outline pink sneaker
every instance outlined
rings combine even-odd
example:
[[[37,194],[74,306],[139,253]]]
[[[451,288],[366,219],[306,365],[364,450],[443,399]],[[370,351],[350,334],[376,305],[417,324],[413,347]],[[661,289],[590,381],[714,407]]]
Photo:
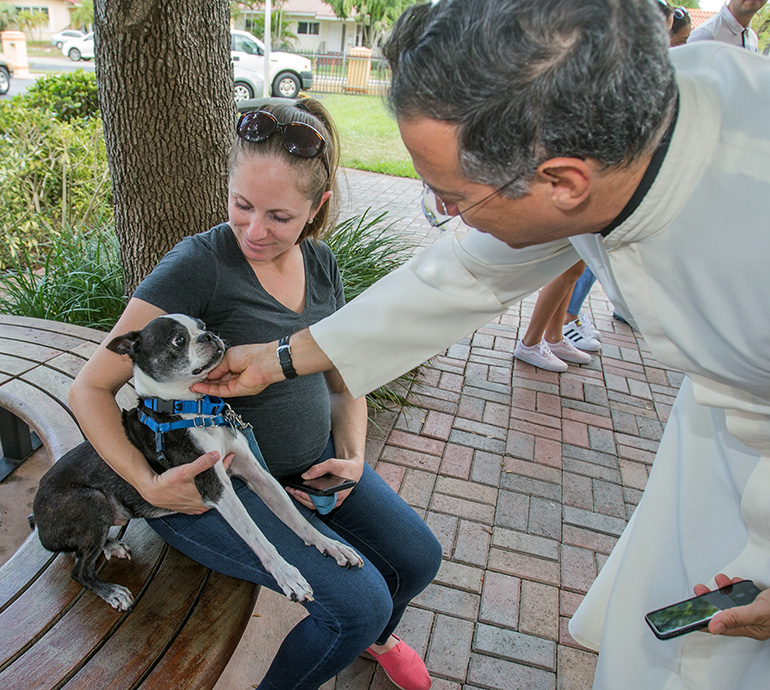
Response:
[[[396,637],[399,641],[395,647],[385,653],[377,654],[370,648],[366,650],[383,669],[388,678],[401,690],[429,690],[433,684],[423,661],[415,651],[405,643]]]

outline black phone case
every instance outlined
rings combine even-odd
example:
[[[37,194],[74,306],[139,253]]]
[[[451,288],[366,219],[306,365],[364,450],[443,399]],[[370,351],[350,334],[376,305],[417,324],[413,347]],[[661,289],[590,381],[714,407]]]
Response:
[[[681,601],[651,612],[645,615],[645,621],[657,638],[661,640],[669,640],[694,631],[707,628],[710,621],[711,617],[706,620],[695,621],[672,630],[664,631],[659,630],[654,623],[650,620],[650,616],[660,612],[675,608],[687,603],[693,601],[706,597],[710,594],[718,593],[727,590],[731,590],[736,587],[741,587],[745,590],[743,596],[749,597],[749,600],[744,603],[748,604],[762,591],[754,585],[751,581],[744,580],[727,587],[685,600]],[[735,601],[732,606],[739,606],[744,604]],[[725,608],[731,608],[731,606]]]
[[[323,489],[319,489],[306,485],[301,477],[289,477],[281,480],[282,485],[302,491],[310,495],[323,496],[330,496],[339,491],[342,491],[354,487],[357,483],[353,480],[346,480],[336,486]]]

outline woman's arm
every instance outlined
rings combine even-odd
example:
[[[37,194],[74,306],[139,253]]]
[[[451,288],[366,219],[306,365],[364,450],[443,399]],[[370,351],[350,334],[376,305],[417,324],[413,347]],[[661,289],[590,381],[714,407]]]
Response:
[[[69,392],[69,403],[85,435],[100,455],[120,476],[131,484],[150,504],[181,512],[196,514],[207,511],[194,484],[194,476],[214,465],[218,459],[208,454],[191,463],[157,475],[150,467],[142,454],[127,438],[123,428],[121,411],[115,399],[117,392],[133,376],[133,365],[129,358],[110,351],[105,347],[113,338],[134,330],[140,330],[153,319],[164,314],[162,310],[140,299],[131,299],[124,312],[112,330],[75,379]]]
[[[336,370],[324,372],[330,393],[332,434],[335,446],[335,457],[312,466],[302,475],[307,479],[315,478],[328,473],[359,481],[363,473],[367,424],[367,406],[365,398],[354,399],[346,387],[342,378]],[[304,492],[288,489],[295,498],[309,508],[314,508],[314,504]],[[344,501],[352,489],[338,492],[336,508]]]

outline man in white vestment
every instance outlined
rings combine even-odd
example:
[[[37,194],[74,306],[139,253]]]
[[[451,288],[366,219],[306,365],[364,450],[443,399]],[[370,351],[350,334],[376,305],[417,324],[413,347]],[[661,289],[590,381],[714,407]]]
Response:
[[[389,102],[425,190],[425,213],[434,224],[458,213],[473,230],[462,240],[448,235],[330,317],[305,330],[289,335],[293,367],[300,375],[336,366],[355,397],[374,389],[466,336],[583,258],[596,275],[614,306],[640,330],[658,362],[687,373],[663,436],[644,497],[614,551],[570,624],[573,637],[599,652],[595,690],[739,690],[770,687],[770,389],[770,222],[767,211],[770,187],[770,64],[761,56],[716,41],[669,49],[664,24],[654,0],[444,0],[409,8],[397,24],[384,51],[393,71]],[[706,631],[660,642],[645,625],[644,614],[711,587],[730,578],[751,579],[764,591],[752,605],[719,613]],[[232,348],[212,381],[198,389],[218,395],[245,395],[284,378],[274,343]]]

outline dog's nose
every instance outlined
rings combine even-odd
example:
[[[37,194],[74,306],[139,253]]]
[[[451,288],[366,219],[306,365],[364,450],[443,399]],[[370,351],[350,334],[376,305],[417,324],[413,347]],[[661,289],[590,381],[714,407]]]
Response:
[[[198,338],[199,343],[200,342],[214,342],[214,338],[213,334],[207,331],[201,334]]]

